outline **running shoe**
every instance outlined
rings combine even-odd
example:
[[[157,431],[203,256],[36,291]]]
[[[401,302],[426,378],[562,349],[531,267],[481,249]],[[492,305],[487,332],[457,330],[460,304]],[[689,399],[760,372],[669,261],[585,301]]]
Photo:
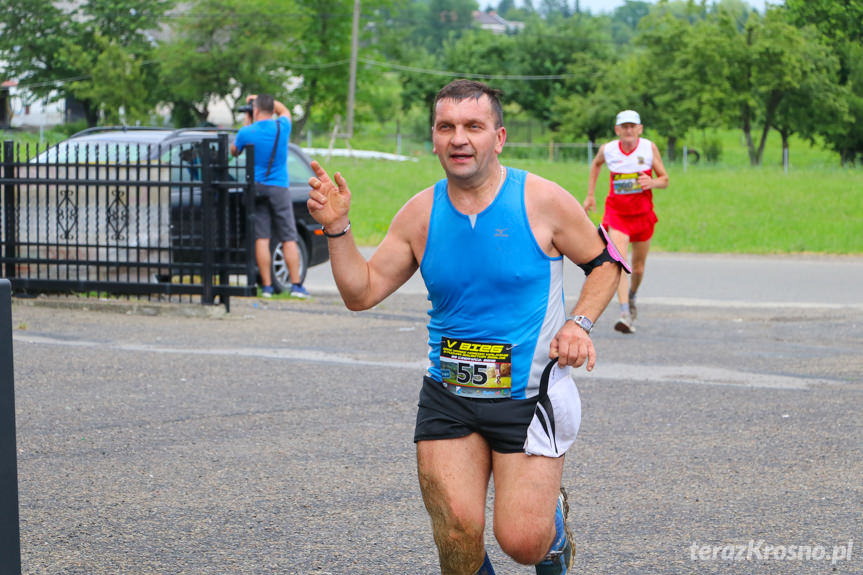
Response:
[[[629,295],[629,303],[630,315],[633,323],[637,318],[636,294],[630,290]]]
[[[558,502],[557,511],[562,515],[566,540],[564,547],[559,550],[549,552],[540,564],[535,565],[535,570],[537,575],[565,575],[571,572],[572,567],[574,563],[575,551],[575,545],[572,534],[568,526],[567,521],[569,507],[565,488],[561,487]]]
[[[293,284],[291,290],[290,294],[292,297],[301,298],[305,299],[310,297],[310,294],[302,284]]]
[[[633,324],[632,318],[630,313],[626,313],[621,315],[620,319],[615,323],[614,329],[619,332],[626,334],[630,334],[635,333],[636,330]]]
[[[274,294],[274,288],[271,286],[263,286],[261,290],[261,297],[266,298],[272,298]]]

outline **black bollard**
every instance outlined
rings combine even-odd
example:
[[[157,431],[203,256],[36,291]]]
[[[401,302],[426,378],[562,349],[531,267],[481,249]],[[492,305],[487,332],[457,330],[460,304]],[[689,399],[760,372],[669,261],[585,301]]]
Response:
[[[0,575],[21,575],[20,537],[19,520],[16,435],[14,400],[11,297],[11,286],[8,280],[0,278]]]

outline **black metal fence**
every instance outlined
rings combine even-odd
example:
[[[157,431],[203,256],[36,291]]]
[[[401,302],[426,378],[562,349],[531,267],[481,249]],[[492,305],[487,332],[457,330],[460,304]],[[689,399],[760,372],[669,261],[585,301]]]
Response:
[[[23,146],[3,141],[0,180],[2,199],[0,206],[0,276],[9,279],[15,294],[62,292],[156,297],[160,299],[198,300],[204,304],[222,303],[229,309],[230,295],[247,296],[256,294],[256,271],[252,235],[254,206],[253,151],[250,146],[240,163],[229,155],[228,134],[194,130],[179,130],[170,134],[142,130],[130,138],[124,129],[125,140],[144,142],[158,138],[160,143],[110,143],[110,132],[97,132],[100,139],[87,140],[86,134],[51,147]]]

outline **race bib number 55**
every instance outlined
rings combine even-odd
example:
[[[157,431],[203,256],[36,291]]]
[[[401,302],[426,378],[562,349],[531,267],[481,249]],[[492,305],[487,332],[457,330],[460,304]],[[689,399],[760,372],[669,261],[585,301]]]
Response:
[[[512,344],[476,342],[442,337],[440,359],[442,380],[448,390],[459,395],[486,397],[490,396],[511,397],[511,374]]]

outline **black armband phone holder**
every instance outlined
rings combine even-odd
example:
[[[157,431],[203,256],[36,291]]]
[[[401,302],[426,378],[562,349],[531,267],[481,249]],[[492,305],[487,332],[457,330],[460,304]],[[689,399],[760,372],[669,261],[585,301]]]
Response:
[[[605,245],[603,251],[595,258],[589,262],[582,264],[577,264],[587,276],[597,267],[607,262],[615,262],[627,273],[631,273],[630,267],[623,256],[619,252],[614,244],[610,239],[606,231],[602,226],[598,226],[598,232]]]

